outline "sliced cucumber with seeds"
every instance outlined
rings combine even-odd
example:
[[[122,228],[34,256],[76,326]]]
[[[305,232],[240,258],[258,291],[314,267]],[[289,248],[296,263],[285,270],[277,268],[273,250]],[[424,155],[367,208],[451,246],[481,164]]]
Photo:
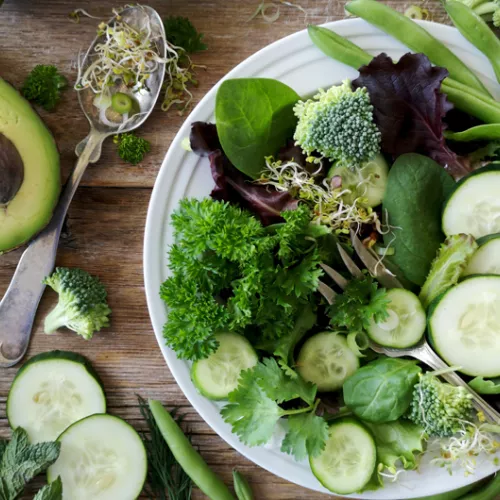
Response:
[[[89,415],[106,412],[106,400],[101,381],[88,360],[79,354],[63,351],[52,351],[34,356],[19,370],[11,386],[7,402],[7,417],[12,428],[23,427],[27,432],[32,443],[55,440],[69,425]]]
[[[447,236],[461,233],[470,234],[477,239],[483,236],[500,232],[500,165],[491,164],[476,171],[461,180],[446,203],[442,218],[442,229]]]
[[[134,500],[139,497],[146,479],[147,469],[146,451],[141,439],[135,430],[123,420],[115,416],[99,414],[87,417],[71,425],[57,440],[62,444],[58,460],[48,469],[47,478],[50,483],[60,476],[63,484],[63,500]]]
[[[451,366],[459,366],[461,372],[472,376],[495,377],[500,376],[500,276],[490,275],[470,277],[453,287],[431,304],[429,311],[429,338],[437,353]]]
[[[350,191],[343,195],[344,202],[351,205],[360,197],[366,200],[365,204],[370,207],[374,207],[381,204],[385,193],[387,183],[388,171],[388,166],[383,156],[379,154],[372,160],[365,163],[360,168],[351,168],[343,166],[335,166],[330,169],[328,176],[330,178],[337,176],[341,177],[342,181],[342,188]]]
[[[374,440],[370,432],[356,419],[346,418],[334,422],[329,428],[329,434],[325,448],[319,456],[310,458],[310,465],[313,473],[323,486],[335,493],[342,495],[358,492],[370,481],[376,465],[376,448]]]
[[[477,274],[491,274],[500,275],[500,233],[486,236],[477,240],[479,247],[473,255],[468,265],[463,274],[463,276],[467,276]]]
[[[400,288],[387,290],[387,298],[389,301],[387,308],[388,317],[380,323],[371,318],[367,332],[370,338],[377,343],[383,346],[397,348],[404,348],[412,346],[419,342],[424,334],[426,327],[426,315],[421,303],[417,296],[410,291]]]
[[[344,336],[334,332],[327,331],[314,335],[305,342],[300,351],[297,360],[297,370],[304,379],[317,385],[318,391],[322,392],[333,391],[340,389],[346,379],[356,371],[359,367],[359,357],[350,349]]]
[[[226,399],[230,393],[238,386],[238,381],[241,371],[251,368],[257,364],[258,360],[257,354],[248,340],[241,335],[233,333],[221,333],[214,335],[219,343],[218,349],[206,359],[198,360],[193,363],[191,371],[191,376],[194,384],[202,395],[210,399],[217,400]]]

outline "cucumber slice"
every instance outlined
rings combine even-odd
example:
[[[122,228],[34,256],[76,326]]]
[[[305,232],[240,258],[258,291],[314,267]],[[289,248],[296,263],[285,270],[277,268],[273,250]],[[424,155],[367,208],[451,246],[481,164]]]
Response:
[[[376,465],[376,448],[374,440],[370,432],[356,420],[348,418],[335,421],[329,428],[329,434],[325,448],[321,454],[314,458],[310,457],[310,465],[313,473],[323,486],[335,493],[343,495],[358,492],[370,481]]]
[[[477,239],[483,236],[500,232],[500,165],[490,165],[479,170],[461,180],[446,203],[442,219],[442,229],[447,236],[461,233],[470,234]]]
[[[390,301],[387,307],[388,319],[378,323],[371,319],[367,332],[370,338],[382,346],[397,348],[406,348],[415,345],[423,337],[426,327],[426,315],[420,301],[416,295],[409,291],[401,288],[395,288],[387,291],[387,299]]]
[[[498,305],[500,301],[500,276],[485,275],[470,277],[453,287],[432,303],[429,312],[429,334],[431,343],[440,356],[451,366],[460,366],[463,373],[473,376],[493,377],[500,376],[500,309]]]
[[[350,191],[342,196],[343,200],[346,204],[352,205],[357,198],[361,197],[365,199],[364,206],[374,207],[381,204],[386,190],[388,171],[388,166],[383,156],[379,154],[372,160],[365,163],[359,168],[351,168],[343,166],[334,166],[329,170],[328,177],[340,176],[342,179],[342,188]]]
[[[233,333],[221,333],[214,335],[220,344],[217,351],[205,359],[199,360],[193,363],[191,371],[191,377],[194,384],[202,395],[213,400],[217,400],[226,399],[229,394],[238,386],[238,381],[241,371],[251,368],[257,364],[258,360],[257,354],[248,340],[241,335]]]
[[[7,415],[10,426],[14,429],[20,426],[26,430],[32,443],[55,440],[71,424],[89,415],[106,412],[106,400],[101,381],[88,360],[79,354],[63,351],[51,351],[34,356],[19,370],[11,386],[7,402]]]
[[[323,392],[334,391],[341,388],[345,380],[359,368],[359,359],[353,351],[349,348],[345,337],[335,332],[328,331],[314,335],[305,342],[300,351],[297,360],[296,366],[299,373],[304,379],[317,385],[318,391]]]
[[[479,239],[477,242],[479,247],[473,255],[467,267],[463,273],[463,276],[467,276],[475,274],[491,274],[500,275],[500,233],[496,233]]]
[[[85,418],[73,424],[59,436],[58,441],[62,444],[58,460],[47,470],[47,478],[50,483],[60,476],[63,484],[63,500],[134,500],[139,497],[146,479],[147,469],[147,460],[146,451],[140,437],[134,429],[122,419],[111,415],[97,414]]]

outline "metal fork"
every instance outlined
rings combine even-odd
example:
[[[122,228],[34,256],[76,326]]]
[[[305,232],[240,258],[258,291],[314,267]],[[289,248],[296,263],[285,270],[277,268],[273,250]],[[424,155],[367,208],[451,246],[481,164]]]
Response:
[[[370,340],[370,348],[376,352],[394,358],[406,356],[417,359],[435,370],[442,370],[450,367],[433,351],[424,336],[420,342],[414,346],[402,349],[384,347]],[[371,275],[378,280],[380,284],[388,288],[403,288],[402,284],[385,266],[371,249],[366,248],[353,230],[351,230],[350,237],[355,251]],[[456,372],[450,371],[442,374],[443,378],[451,384],[464,387],[471,395],[475,407],[483,413],[486,419],[495,424],[500,424],[500,414],[493,408],[462,379]],[[340,255],[347,269],[355,277],[362,276],[362,271],[340,244],[337,244]],[[324,271],[343,291],[349,282],[331,267],[325,264],[320,264]],[[335,302],[336,291],[321,281],[318,290],[331,305]]]

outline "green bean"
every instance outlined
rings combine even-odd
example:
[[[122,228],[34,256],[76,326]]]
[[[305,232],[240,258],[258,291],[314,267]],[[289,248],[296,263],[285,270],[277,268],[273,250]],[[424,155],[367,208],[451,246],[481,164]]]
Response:
[[[460,132],[445,131],[444,134],[447,139],[449,139],[460,142],[468,142],[478,140],[496,140],[500,139],[500,124],[488,124],[476,126]]]
[[[490,481],[480,488],[471,493],[465,495],[459,500],[498,500],[500,493],[500,473],[497,473]]]
[[[176,460],[193,481],[200,489],[204,493],[212,500],[234,500],[234,498],[225,484],[209,467],[199,453],[195,450],[186,436],[167,410],[163,407],[159,401],[151,400],[148,403],[153,416],[164,439],[171,450]]]
[[[480,119],[486,123],[500,123],[500,103],[482,94],[470,91],[469,87],[447,78],[443,82],[440,89],[445,93],[450,101],[459,109],[467,113]]]
[[[463,3],[452,0],[448,0],[445,4],[445,8],[453,23],[463,36],[488,58],[493,67],[497,80],[500,81],[500,41],[487,24],[481,17]]]
[[[345,38],[326,28],[313,25],[308,25],[308,33],[313,43],[328,56],[354,68],[358,70],[361,66],[369,64],[373,56]],[[342,50],[338,50],[339,46]]]
[[[253,492],[246,478],[240,473],[235,469],[233,469],[233,483],[235,492],[238,500],[254,500]]]
[[[391,8],[376,0],[353,0],[346,5],[346,10],[352,14],[360,17],[403,43],[413,51],[424,53],[430,59],[433,64],[446,68],[452,78],[489,95],[488,91],[477,77],[455,54],[418,24]]]
[[[449,100],[459,109],[467,113],[480,119],[486,123],[500,123],[500,103],[491,98],[482,92],[456,81],[450,78],[446,78],[442,83],[441,90],[446,93]],[[313,33],[312,41],[328,56],[354,68],[359,69],[360,65],[367,64],[372,56],[356,45],[337,34],[325,28],[314,26],[309,28],[309,34]]]

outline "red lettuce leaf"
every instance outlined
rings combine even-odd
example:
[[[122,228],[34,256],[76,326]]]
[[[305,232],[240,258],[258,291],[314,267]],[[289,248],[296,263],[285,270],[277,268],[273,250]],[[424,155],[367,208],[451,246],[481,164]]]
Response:
[[[285,210],[294,210],[299,202],[287,192],[279,192],[273,187],[258,184],[234,167],[223,152],[219,142],[215,125],[210,123],[196,122],[191,126],[190,141],[192,150],[200,156],[208,156],[211,170],[215,185],[210,196],[214,199],[230,202],[248,210],[258,216],[263,224],[267,225],[282,221],[281,212]]]
[[[422,54],[405,54],[396,64],[385,54],[380,54],[367,65],[359,68],[360,76],[352,82],[353,88],[367,87],[374,109],[374,119],[382,135],[381,150],[396,157],[406,153],[419,153],[430,157],[445,168],[454,178],[461,178],[470,171],[470,167],[465,159],[458,156],[447,146],[443,134],[445,127],[443,119],[453,105],[447,101],[446,95],[440,92],[441,83],[448,75],[448,71],[443,68],[432,66],[428,58]]]

